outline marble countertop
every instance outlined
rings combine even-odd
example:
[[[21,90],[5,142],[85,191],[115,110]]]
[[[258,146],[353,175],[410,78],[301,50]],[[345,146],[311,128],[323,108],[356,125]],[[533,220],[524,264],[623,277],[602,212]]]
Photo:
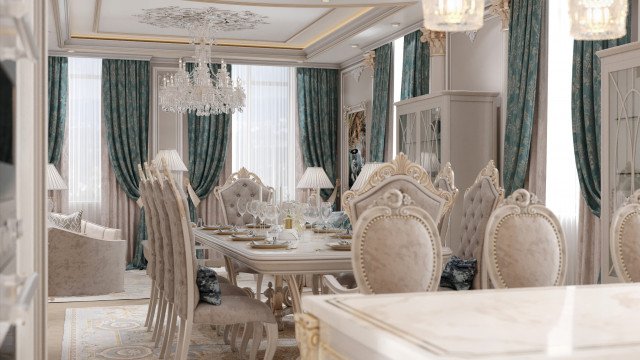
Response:
[[[466,358],[495,359],[554,358],[633,359],[640,358],[640,284],[617,284],[611,285],[577,286],[540,288],[378,295],[371,296],[355,295],[331,295],[305,298],[304,310],[332,328],[350,337],[355,347],[361,346],[385,358]]]

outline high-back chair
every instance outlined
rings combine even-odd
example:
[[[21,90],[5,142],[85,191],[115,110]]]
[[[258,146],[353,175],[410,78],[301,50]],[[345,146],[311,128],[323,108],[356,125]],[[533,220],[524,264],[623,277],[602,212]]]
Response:
[[[146,220],[147,240],[143,241],[143,253],[147,261],[147,266],[146,270],[148,275],[151,279],[151,290],[145,325],[150,331],[152,326],[155,315],[157,305],[159,304],[158,299],[158,290],[156,280],[156,256],[155,241],[159,235],[155,234],[153,223],[155,219],[154,209],[151,208],[150,202],[154,200],[151,199],[151,189],[147,189],[147,180],[141,165],[138,163],[138,171],[140,179],[140,196],[146,215]]]
[[[616,272],[621,280],[625,282],[640,282],[640,190],[636,190],[626,201],[624,205],[615,212],[612,219],[610,242],[610,252]]]
[[[434,181],[434,187],[438,190],[442,190],[451,193],[452,198],[451,203],[455,204],[459,191],[455,185],[454,174],[451,164],[448,161],[440,170]],[[450,219],[453,205],[446,210],[438,224],[438,228],[441,239],[445,239],[448,233],[450,226]]]
[[[163,171],[169,185],[163,188],[166,202],[172,222],[180,225],[181,234],[176,233],[172,226],[172,236],[178,241],[174,241],[175,281],[175,310],[180,321],[176,359],[186,359],[188,351],[192,326],[199,323],[217,325],[228,325],[242,323],[253,323],[253,342],[250,359],[255,359],[264,328],[266,332],[268,341],[264,359],[272,359],[276,349],[278,333],[276,320],[270,308],[265,304],[257,300],[244,296],[223,296],[221,305],[215,305],[199,302],[199,295],[196,285],[196,272],[195,243],[190,222],[187,213],[186,200],[165,167]]]
[[[460,225],[461,234],[460,241],[460,245],[457,256],[463,259],[476,259],[477,269],[476,275],[473,281],[472,288],[477,289],[482,288],[481,274],[482,272],[482,258],[486,227],[492,213],[504,197],[504,191],[499,184],[499,173],[492,159],[478,174],[473,184],[465,190],[463,200],[462,217]]]
[[[440,189],[436,189],[431,181],[431,176],[423,167],[416,163],[411,162],[404,153],[399,153],[393,161],[382,165],[369,177],[367,183],[356,191],[346,191],[343,197],[343,208],[349,217],[352,224],[356,223],[361,215],[381,196],[391,189],[396,189],[410,196],[416,205],[426,211],[435,222],[439,223],[443,216],[453,205],[453,193]]]
[[[417,206],[410,195],[397,189],[389,189],[374,201],[368,209],[362,213],[354,227],[352,250],[352,266],[357,285],[356,289],[345,289],[330,275],[325,276],[325,283],[334,293],[353,293],[374,294],[437,291],[442,270],[442,253],[441,242],[436,223],[425,210]]]
[[[543,286],[557,286],[564,285],[566,273],[566,244],[563,232],[558,220],[552,212],[539,202],[536,196],[523,189],[518,189],[501,203],[492,214],[487,225],[483,251],[483,288],[487,287],[488,281],[496,288],[538,287]]]

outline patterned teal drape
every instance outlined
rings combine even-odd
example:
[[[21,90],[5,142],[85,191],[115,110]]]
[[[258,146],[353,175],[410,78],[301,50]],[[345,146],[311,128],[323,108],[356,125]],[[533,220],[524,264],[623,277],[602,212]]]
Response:
[[[49,57],[48,60],[48,162],[57,165],[60,159],[64,140],[65,124],[67,113],[68,85],[68,59],[65,57]]]
[[[627,35],[621,38],[607,41],[574,41],[573,56],[572,91],[572,121],[574,149],[577,169],[582,195],[593,214],[599,217],[601,208],[600,145],[601,98],[600,87],[601,83],[600,62],[595,53],[600,50],[629,43],[631,30],[630,23],[631,13],[630,10],[627,20]]]
[[[384,162],[386,131],[389,120],[390,82],[392,63],[392,44],[390,43],[380,47],[375,50],[375,63],[373,87],[372,113],[371,132],[370,162]]]
[[[306,167],[319,166],[323,168],[334,185],[336,178],[337,127],[339,122],[339,112],[338,95],[340,90],[339,83],[339,74],[337,70],[333,69],[297,68],[297,75],[298,116],[300,132],[300,140],[303,156],[303,160]],[[332,190],[322,190],[322,197],[326,199],[330,196]]]
[[[148,61],[104,59],[102,63],[102,104],[109,158],[118,183],[122,189],[130,199],[137,201],[140,195],[137,165],[146,161],[148,148],[149,74],[150,70]],[[140,219],[135,241],[133,259],[127,268],[144,268],[146,262],[142,254],[141,240],[146,239],[146,231],[144,215],[144,209],[141,209]]]
[[[401,98],[402,100],[418,96],[424,95],[429,93],[429,70],[430,52],[428,43],[424,43],[420,41],[422,34],[422,30],[418,30],[404,36],[404,40],[403,63],[401,85]]]
[[[209,116],[197,116],[192,112],[188,112],[188,129],[189,161],[188,165],[189,173],[189,181],[194,191],[199,198],[203,198],[209,195],[214,186],[218,181],[226,160],[226,153],[228,138],[228,131],[231,118],[231,114],[224,114]],[[189,198],[189,204],[192,222],[198,219],[196,209]],[[209,64],[209,68],[212,73],[216,71],[220,68],[220,64]],[[186,67],[189,72],[193,69],[194,64],[188,62]],[[227,64],[227,70],[231,73],[231,66]]]
[[[542,19],[543,13],[546,8],[545,0],[511,0],[511,11],[508,58],[508,66],[507,113],[504,150],[503,179],[506,196],[510,195],[513,191],[524,186],[528,168],[534,118],[536,111],[536,103]]]

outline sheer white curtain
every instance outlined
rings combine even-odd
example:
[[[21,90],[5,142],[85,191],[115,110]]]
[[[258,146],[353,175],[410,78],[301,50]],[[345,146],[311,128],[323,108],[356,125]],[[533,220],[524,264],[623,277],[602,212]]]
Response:
[[[69,58],[68,69],[69,80],[68,85],[69,96],[68,101],[67,137],[68,151],[68,207],[69,211],[83,210],[83,218],[92,222],[100,222],[102,201],[101,190],[101,59],[87,58]]]
[[[568,251],[567,284],[576,284],[577,278],[578,227],[580,190],[575,161],[572,133],[571,104],[571,97],[573,41],[569,34],[568,6],[566,1],[549,1],[549,36],[554,36],[548,44],[548,101],[547,154],[546,205],[554,212],[560,221],[567,241]]]
[[[246,106],[242,112],[234,113],[232,121],[232,167],[234,172],[244,167],[250,171],[257,174],[266,185],[273,186],[278,197],[282,193],[282,199],[293,198],[295,194],[295,143],[296,117],[295,68],[291,67],[257,66],[251,65],[232,65],[232,75],[241,79],[246,91]]]

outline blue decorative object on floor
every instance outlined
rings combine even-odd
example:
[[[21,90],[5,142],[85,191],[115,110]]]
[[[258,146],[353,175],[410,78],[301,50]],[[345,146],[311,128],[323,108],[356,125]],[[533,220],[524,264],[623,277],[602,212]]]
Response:
[[[477,259],[462,259],[456,256],[452,256],[445,266],[442,275],[441,274],[440,286],[450,288],[456,290],[470,290],[474,277],[477,271]]]
[[[214,305],[221,305],[221,292],[216,272],[213,268],[199,266],[198,268],[196,282],[200,295],[200,299],[205,302]]]

